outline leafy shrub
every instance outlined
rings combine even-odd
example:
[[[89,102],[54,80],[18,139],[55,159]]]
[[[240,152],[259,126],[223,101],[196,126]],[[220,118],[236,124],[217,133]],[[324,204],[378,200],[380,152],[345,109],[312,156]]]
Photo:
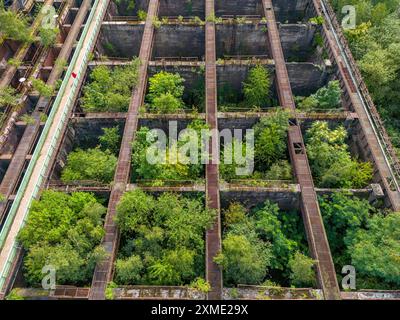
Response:
[[[42,268],[46,265],[51,265],[56,268],[57,276],[57,284],[87,284],[91,279],[95,264],[106,255],[103,248],[99,246],[104,233],[102,218],[107,210],[99,203],[93,195],[79,192],[68,195],[62,192],[44,191],[40,200],[35,200],[31,207],[27,222],[18,235],[18,239],[27,251],[24,261],[25,278],[32,285],[40,284],[43,277]]]
[[[149,92],[147,98],[150,104],[150,109],[155,112],[160,113],[175,112],[183,107],[183,101],[182,99],[184,91],[184,85],[183,87],[184,80],[178,73],[174,74],[163,71],[156,74],[149,79]]]
[[[301,222],[297,213],[288,213],[282,214],[276,204],[267,201],[262,205],[257,207],[249,213],[238,203],[232,203],[223,213],[223,233],[222,252],[214,260],[223,267],[225,285],[248,284],[261,284],[271,280],[267,278],[268,271],[279,276],[287,286],[291,273],[286,267],[296,252],[307,252],[307,247]],[[302,280],[307,281],[303,274],[297,273]]]
[[[271,77],[268,70],[264,66],[258,65],[250,70],[249,74],[246,80],[243,84],[243,91],[246,103],[250,106],[264,107],[268,104],[270,97],[270,90],[272,83]]]
[[[109,150],[103,151],[97,147],[93,149],[84,150],[78,149],[72,152],[68,155],[66,167],[63,169],[61,178],[64,183],[88,180],[92,180],[105,183],[109,183],[113,180],[115,168],[116,168],[117,160],[116,156],[112,154]]]
[[[312,170],[320,187],[337,188],[364,188],[372,179],[373,169],[371,164],[367,162],[365,163],[352,159],[346,143],[347,132],[342,125],[332,130],[329,127],[327,122],[321,121],[317,121],[312,124],[311,128],[307,130],[306,135],[307,152]]]
[[[336,81],[330,81],[327,86],[321,88],[314,94],[306,98],[301,97],[297,99],[299,100],[298,107],[301,109],[307,110],[320,109],[333,109],[339,107],[341,102],[341,96],[342,92],[339,81],[335,80]]]
[[[203,275],[204,271],[204,233],[210,226],[216,214],[212,211],[205,209],[201,200],[194,198],[190,199],[176,194],[165,193],[156,198],[138,189],[124,194],[117,208],[116,222],[122,233],[122,245],[121,253],[116,262],[116,278],[120,284],[176,285],[190,284],[195,279]]]
[[[154,134],[147,140],[147,134],[152,134],[147,127],[143,127],[136,133],[136,137],[133,146],[132,151],[133,179],[155,180],[155,183],[162,183],[166,180],[194,180],[200,178],[205,170],[201,160],[204,150],[203,142],[200,141],[190,149],[198,149],[197,163],[188,163],[184,160],[190,155],[182,152],[181,146],[187,143],[195,143],[197,140],[190,140],[190,136],[196,134],[198,138],[201,133],[201,129],[207,129],[207,125],[202,121],[196,120],[187,126],[193,131],[187,132],[186,136],[179,141],[170,146],[165,149],[158,147],[154,150],[156,139]],[[156,163],[151,163],[148,159],[153,153],[155,157],[160,157]]]
[[[27,19],[23,15],[14,12],[10,10],[5,10],[0,7],[0,28],[2,35],[0,39],[0,43],[2,42],[1,39],[8,39],[25,42],[25,43],[33,41],[29,28]]]
[[[134,59],[129,65],[121,67],[116,67],[112,70],[105,66],[97,66],[90,75],[88,84],[86,84],[83,90],[83,96],[81,100],[83,109],[87,112],[112,112],[127,111],[132,93],[132,89],[136,86],[138,78],[138,70],[140,63],[139,59]]]
[[[59,28],[46,28],[42,27],[39,29],[39,33],[40,41],[44,47],[53,47],[56,43],[57,37],[60,31]]]

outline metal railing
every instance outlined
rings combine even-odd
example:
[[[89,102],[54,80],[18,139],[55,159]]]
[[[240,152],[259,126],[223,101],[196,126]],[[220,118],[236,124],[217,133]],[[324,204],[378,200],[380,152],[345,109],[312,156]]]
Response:
[[[336,42],[340,50],[350,74],[351,79],[355,85],[359,96],[375,134],[378,138],[378,142],[382,150],[392,176],[388,182],[392,191],[400,191],[400,163],[386,130],[383,122],[370,95],[366,85],[349,48],[347,41],[337,20],[336,15],[329,3],[324,0],[320,0],[322,11],[326,17],[327,25],[331,30],[334,36]]]
[[[79,80],[83,75],[83,71],[89,59],[89,55],[92,46],[97,37],[97,34],[101,24],[101,19],[108,4],[108,0],[95,0],[71,62],[68,69],[49,116],[26,172],[9,213],[0,234],[0,248],[3,248],[6,239],[20,205],[22,199],[29,183],[34,185],[34,189],[28,200],[28,205],[23,208],[24,219],[19,228],[22,228],[27,218],[30,205],[39,192],[42,184],[45,177],[45,173],[50,164],[50,161],[56,149],[57,142],[62,131],[63,126],[68,119],[68,115],[78,86]],[[8,255],[7,260],[0,273],[0,291],[5,290],[3,288],[17,253],[18,247],[18,242],[13,238],[13,246]],[[62,108],[62,114],[58,123],[56,130],[51,138],[50,147],[47,151],[42,149],[48,137],[51,126],[54,125],[56,115],[60,112],[60,108]],[[79,70],[71,87],[67,88],[67,85],[72,76],[73,71],[78,64]],[[40,166],[40,173],[35,181],[31,181],[33,170],[37,168],[36,166]],[[67,89],[70,91],[65,105],[61,106],[61,102]],[[46,157],[43,162],[38,163],[38,159],[44,150]],[[90,26],[94,23],[92,32],[88,34]],[[83,51],[83,59],[78,59],[81,55]],[[99,9],[99,14],[95,14]]]

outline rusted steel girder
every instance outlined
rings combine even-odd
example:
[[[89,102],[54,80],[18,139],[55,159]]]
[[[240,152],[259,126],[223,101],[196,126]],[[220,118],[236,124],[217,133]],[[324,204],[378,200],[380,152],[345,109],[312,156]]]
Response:
[[[314,189],[312,174],[309,165],[301,130],[299,125],[296,123],[289,127],[288,137],[289,151],[296,178],[301,190],[301,207],[303,218],[311,253],[313,257],[316,261],[318,282],[322,289],[326,299],[340,299],[340,293],[330,249],[320,211],[316,193]],[[295,105],[291,89],[289,78],[283,53],[280,38],[273,7],[271,0],[263,0],[263,3],[267,24],[270,51],[275,62],[276,83],[280,104],[291,111],[295,111]]]
[[[104,300],[107,284],[112,278],[114,262],[119,242],[119,231],[114,220],[117,205],[126,188],[130,175],[130,169],[132,148],[131,144],[135,136],[138,122],[139,109],[143,102],[147,83],[147,70],[151,55],[153,44],[154,32],[153,19],[158,15],[159,0],[150,0],[139,56],[141,62],[138,82],[133,91],[131,100],[126,120],[118,161],[114,178],[114,186],[111,192],[104,228],[106,233],[103,239],[103,245],[108,254],[107,258],[96,265],[89,296],[90,300]]]
[[[207,123],[212,132],[209,145],[209,153],[211,157],[211,163],[206,164],[206,200],[209,208],[216,210],[217,216],[212,228],[206,232],[206,278],[211,286],[211,290],[208,294],[208,299],[221,299],[222,293],[222,269],[214,262],[214,258],[221,250],[221,232],[220,209],[219,186],[219,170],[218,166],[219,152],[219,140],[217,132],[218,127],[217,114],[217,86],[216,63],[216,46],[215,23],[207,20],[205,28],[206,69],[205,73],[206,93],[206,117]],[[214,13],[214,0],[206,0],[206,17],[211,17]]]

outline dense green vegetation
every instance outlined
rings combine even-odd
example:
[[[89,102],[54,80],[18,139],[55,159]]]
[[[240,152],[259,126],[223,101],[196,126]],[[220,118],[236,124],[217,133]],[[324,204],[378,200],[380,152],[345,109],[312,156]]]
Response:
[[[400,239],[400,213],[393,213],[385,214],[376,210],[365,200],[339,193],[320,198],[320,205],[323,218],[332,253],[339,277],[342,266],[352,264],[356,270],[357,289],[367,288],[372,289],[398,289],[400,284],[400,266],[399,261]]]
[[[146,98],[149,104],[150,111],[157,113],[174,113],[183,108],[184,104],[182,99],[185,87],[183,86],[184,80],[178,73],[174,74],[163,71],[156,74],[149,79],[149,92]]]
[[[9,105],[13,107],[15,107],[19,104],[19,100],[21,96],[17,92],[13,87],[7,86],[7,87],[0,89],[0,106],[3,107]]]
[[[222,178],[227,180],[248,178],[255,179],[280,180],[290,180],[292,177],[291,167],[288,161],[287,148],[287,133],[289,125],[289,114],[281,110],[279,110],[267,117],[261,118],[259,122],[253,127],[254,131],[255,146],[254,150],[247,148],[245,142],[241,147],[238,140],[234,140],[231,146],[227,146],[223,148],[221,155],[220,173]],[[242,166],[235,163],[230,164],[226,164],[224,160],[226,154],[234,154],[235,148],[242,148],[242,155],[250,157],[254,156],[255,166],[255,173],[245,176],[238,176],[236,172],[237,168]]]
[[[340,106],[342,92],[340,86],[339,81],[335,80],[336,81],[331,81],[325,86],[321,88],[315,93],[307,97],[296,97],[297,103],[297,107],[307,111],[311,111],[316,109],[321,110],[326,110],[335,109]]]
[[[156,198],[138,189],[124,194],[117,208],[116,222],[122,233],[122,244],[116,264],[116,272],[115,281],[119,284],[175,285],[189,284],[198,277],[204,277],[205,251],[204,233],[211,226],[215,213],[204,208],[203,198],[188,198],[175,194],[165,193]]]
[[[114,177],[114,173],[117,162],[117,155],[119,151],[120,139],[119,130],[118,126],[113,128],[103,128],[103,134],[99,138],[99,146],[85,150],[79,148],[71,152],[68,156],[66,165],[62,172],[61,179],[65,183],[88,180],[89,181],[96,181],[106,183],[110,183]]]
[[[89,76],[89,83],[85,85],[83,92],[83,96],[81,99],[81,105],[85,112],[118,112],[127,111],[132,93],[132,88],[137,85],[138,75],[138,71],[140,63],[139,59],[135,59],[128,66],[118,66],[113,69],[103,66],[96,66]]]
[[[204,166],[201,161],[201,157],[203,156],[204,146],[200,138],[202,129],[208,129],[207,125],[202,120],[195,120],[189,124],[187,128],[191,130],[186,132],[179,140],[172,143],[171,146],[156,146],[157,136],[149,132],[149,128],[145,127],[140,128],[136,134],[135,140],[133,144],[132,162],[133,168],[132,175],[134,180],[150,180],[154,184],[162,184],[167,181],[197,180],[203,176],[204,172]],[[193,160],[197,161],[197,164],[185,159],[191,155],[189,153],[190,149],[197,150],[198,154]],[[187,145],[194,147],[185,149],[181,147]],[[194,136],[198,137],[198,139],[190,140]],[[149,135],[149,139],[146,139],[147,135]],[[154,160],[149,161],[150,158]]]
[[[184,85],[185,79],[178,73],[174,73],[162,71],[155,74],[149,78],[149,88],[148,93],[146,96],[144,109],[148,112],[155,113],[175,113],[187,110],[198,112],[204,109],[205,99],[205,92],[204,69],[200,68],[201,69],[193,69],[191,71],[194,75],[193,81],[190,88],[186,88]]]
[[[266,201],[264,204],[248,212],[244,207],[237,203],[233,203],[223,213],[223,233],[222,252],[214,260],[223,267],[225,285],[230,286],[241,284],[256,284],[277,285],[313,286],[315,282],[315,276],[313,268],[313,261],[307,257],[308,248],[304,236],[304,232],[300,215],[296,212],[281,212],[276,204]]]
[[[356,29],[350,29],[345,31],[352,52],[359,65],[362,74],[375,103],[377,106],[396,147],[400,148],[400,115],[398,105],[400,98],[400,59],[399,55],[400,47],[400,16],[399,12],[400,0],[353,0],[349,1],[337,0],[330,0],[338,13],[343,5],[355,5],[357,16],[357,25]]]
[[[237,108],[251,110],[251,109],[258,110],[258,109],[268,107],[272,105],[272,94],[271,89],[273,81],[270,73],[268,69],[262,65],[258,65],[251,68],[245,80],[242,85],[241,91],[234,88],[228,83],[224,83],[218,87],[218,98],[219,110],[224,111],[228,111],[233,108]]]
[[[46,47],[53,47],[56,43],[57,37],[60,31],[59,28],[47,28],[41,27],[39,30],[39,34],[40,40],[43,46]]]
[[[342,126],[338,126],[334,129],[330,129],[328,123],[324,121],[315,121],[307,131],[305,137],[307,148],[307,152],[313,174],[317,185],[329,188],[362,188],[372,181],[373,168],[371,163],[367,162],[362,162],[352,158],[346,141],[347,135],[346,129]]]
[[[105,250],[99,245],[104,232],[102,219],[107,209],[95,199],[94,195],[79,192],[68,195],[60,192],[50,191],[44,191],[40,200],[34,201],[31,207],[27,222],[18,235],[19,240],[27,252],[24,261],[25,278],[30,285],[40,285],[43,278],[46,274],[42,274],[42,267],[52,265],[56,270],[56,279],[58,285],[64,284],[87,285],[91,280],[96,262],[105,257]]]
[[[28,19],[21,14],[14,12],[10,10],[5,10],[0,4],[0,44],[7,39],[25,42],[31,42],[33,39],[30,33]]]

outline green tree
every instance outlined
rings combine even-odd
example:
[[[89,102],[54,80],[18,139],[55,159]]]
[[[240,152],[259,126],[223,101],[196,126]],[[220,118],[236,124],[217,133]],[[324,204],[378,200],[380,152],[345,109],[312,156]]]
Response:
[[[87,112],[112,112],[127,111],[132,93],[132,89],[136,86],[138,78],[138,71],[140,63],[140,59],[134,59],[129,65],[121,67],[116,67],[112,70],[105,66],[97,66],[92,72],[89,77],[89,83],[85,85],[83,90],[82,105],[83,109]]]
[[[327,122],[321,121],[315,121],[306,133],[307,152],[313,173],[316,177],[318,184],[323,187],[338,188],[361,188],[366,186],[372,179],[373,169],[371,163],[365,163],[352,159],[346,143],[347,133],[344,127],[340,126],[335,129],[330,129]]]
[[[184,105],[182,99],[185,87],[183,86],[184,80],[178,73],[174,74],[162,71],[152,76],[149,80],[149,92],[147,95],[147,99],[149,102],[152,110],[159,112],[173,112],[179,109]]]
[[[255,241],[251,242],[245,235],[228,234],[222,242],[223,253],[221,253],[215,257],[215,262],[222,266],[224,273],[224,280],[228,285],[245,284],[258,284],[265,278],[266,272],[270,262],[271,253],[267,245],[259,241]]]
[[[176,112],[181,109],[182,105],[182,100],[179,99],[174,96],[169,92],[160,95],[156,97],[155,96],[151,105],[150,104],[150,109],[155,112],[160,113],[172,113]]]
[[[367,229],[360,229],[349,234],[346,239],[348,246],[348,252],[351,257],[351,261],[358,273],[366,277],[375,277],[387,283],[396,286],[400,285],[400,266],[399,262],[400,242],[400,213],[393,213],[386,216],[380,215],[375,215],[369,219]]]
[[[93,195],[79,192],[68,195],[60,192],[50,191],[44,191],[40,200],[34,201],[31,207],[27,222],[18,235],[18,239],[27,251],[24,261],[25,276],[30,284],[39,284],[43,277],[42,268],[46,265],[51,265],[56,268],[57,276],[57,284],[86,284],[91,278],[96,262],[105,257],[104,249],[98,246],[104,234],[102,218],[105,214],[106,208],[99,203]]]
[[[57,37],[60,32],[59,28],[48,28],[42,27],[39,29],[39,33],[40,41],[41,42],[43,46],[47,48],[52,47],[56,44]]]
[[[110,183],[113,179],[117,162],[117,158],[109,150],[103,151],[98,148],[85,150],[77,149],[69,154],[67,160],[67,164],[62,172],[61,178],[65,183],[77,181],[92,180],[106,183]]]
[[[140,281],[143,270],[143,263],[140,257],[141,256],[133,255],[131,257],[124,259],[118,259],[115,264],[116,272],[116,283],[128,283],[132,284],[139,283]]]
[[[15,89],[9,86],[6,87],[1,89],[0,90],[0,106],[2,106],[4,107],[8,105],[15,107],[19,104],[20,94],[17,93]]]
[[[101,149],[104,150],[110,150],[114,155],[118,154],[121,141],[121,136],[119,132],[119,126],[114,126],[116,127],[106,128],[102,128],[103,133],[99,138],[99,144]]]
[[[289,117],[287,113],[283,111],[278,111],[273,115],[260,119],[260,122],[254,126],[255,142],[255,161],[260,170],[268,170],[272,164],[281,159],[285,158],[287,147],[286,143],[287,139],[287,133],[289,125]]]
[[[196,276],[200,276],[204,270],[202,262],[204,258],[204,233],[210,226],[215,217],[215,213],[204,208],[202,201],[197,199],[191,199],[174,194],[166,193],[156,198],[137,188],[136,190],[125,193],[117,207],[116,222],[122,232],[124,245],[121,250],[121,256],[117,262],[117,280],[125,284],[131,284],[135,283],[146,284],[180,285],[190,283]],[[131,269],[140,267],[142,271],[137,277],[131,274]],[[132,256],[140,257],[143,265],[141,268],[136,260]]]
[[[246,103],[251,107],[255,106],[258,107],[264,107],[268,105],[270,98],[270,92],[272,83],[271,78],[269,72],[264,66],[258,65],[251,69],[247,78],[243,84],[243,91]]]
[[[321,88],[314,94],[304,99],[300,99],[299,108],[307,110],[310,110],[318,108],[321,109],[332,109],[336,108],[340,106],[341,98],[342,91],[340,87],[339,81],[335,80],[336,81],[330,81],[327,86]]]
[[[345,251],[345,238],[348,232],[352,232],[365,226],[370,215],[372,208],[367,200],[363,200],[340,193],[334,193],[330,197],[326,196],[319,199],[320,207],[331,250],[337,263],[345,263],[347,257],[340,254],[340,253]]]
[[[290,279],[293,285],[297,287],[316,287],[316,281],[315,272],[313,268],[315,261],[303,254],[297,251],[294,255],[289,261],[289,267],[291,271]]]
[[[5,39],[7,39],[25,42],[29,42],[34,41],[30,33],[28,22],[27,18],[22,15],[23,14],[13,12],[13,11],[0,8],[0,28],[1,32],[0,39],[0,43]]]
[[[39,92],[40,95],[45,97],[49,98],[53,95],[54,91],[54,87],[51,86],[46,84],[43,80],[39,79],[36,79],[31,77],[29,80],[31,81],[33,89]]]

